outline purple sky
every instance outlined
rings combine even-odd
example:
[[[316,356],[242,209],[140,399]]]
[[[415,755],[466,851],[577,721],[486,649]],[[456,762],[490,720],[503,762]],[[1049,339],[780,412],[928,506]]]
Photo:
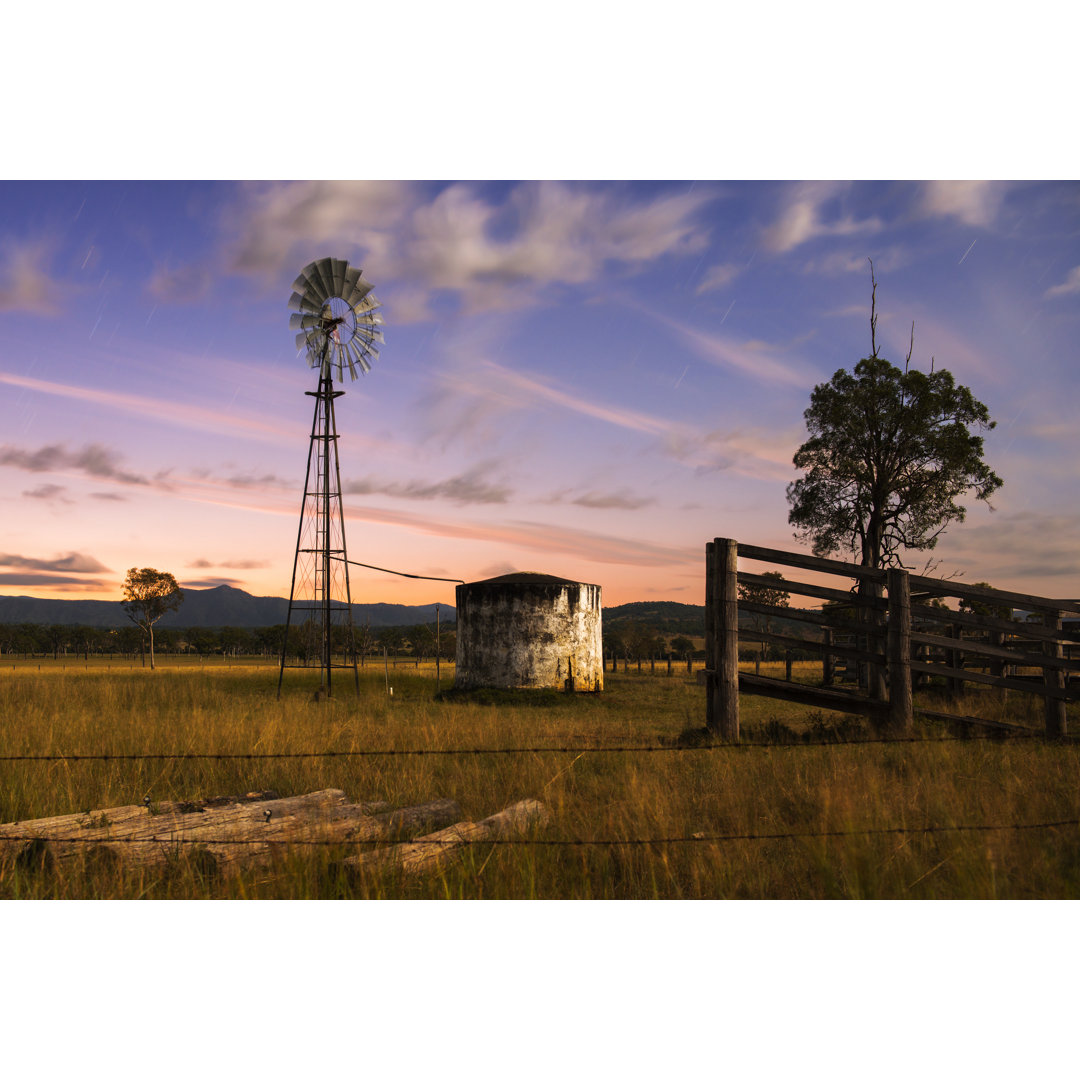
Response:
[[[115,597],[127,566],[157,565],[194,587],[226,582],[259,594],[287,594],[307,445],[313,376],[295,350],[286,306],[293,278],[309,260],[331,254],[363,267],[385,308],[387,342],[373,372],[347,389],[337,408],[351,557],[408,572],[473,579],[517,568],[552,572],[603,585],[606,603],[655,598],[702,602],[703,543],[717,534],[776,547],[794,547],[784,498],[811,388],[869,352],[869,262],[877,268],[880,353],[901,364],[915,320],[914,364],[947,368],[988,405],[999,426],[986,437],[986,459],[1006,481],[992,512],[979,503],[937,548],[942,570],[1026,592],[1080,596],[1076,345],[1080,332],[1080,186],[1074,183],[880,182],[203,183],[73,181],[0,185],[0,502],[3,506],[0,583],[3,594]],[[453,588],[358,572],[353,591],[363,600],[450,601]]]

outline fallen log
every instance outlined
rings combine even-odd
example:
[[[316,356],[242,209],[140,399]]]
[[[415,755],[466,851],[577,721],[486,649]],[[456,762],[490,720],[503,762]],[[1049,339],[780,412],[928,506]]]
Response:
[[[283,855],[292,843],[330,844],[361,840],[395,839],[452,823],[462,815],[458,804],[448,799],[392,811],[386,802],[350,803],[342,790],[328,789],[283,799],[272,792],[254,793],[235,799],[215,799],[192,803],[165,803],[117,807],[71,815],[0,825],[0,856],[21,858],[25,862],[66,860],[88,852],[108,852],[113,857],[133,865],[160,865],[173,858],[196,854],[203,865],[218,869],[263,864]]]
[[[461,822],[410,842],[349,857],[345,861],[346,867],[355,870],[381,870],[395,867],[408,877],[433,872],[444,868],[462,855],[465,845],[524,835],[533,827],[546,824],[551,817],[545,806],[536,800],[525,799],[479,822]]]

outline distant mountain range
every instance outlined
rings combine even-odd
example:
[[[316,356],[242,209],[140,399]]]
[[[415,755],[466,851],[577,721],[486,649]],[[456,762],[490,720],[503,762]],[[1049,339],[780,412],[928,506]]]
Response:
[[[205,628],[229,626],[237,628],[253,628],[283,624],[287,615],[288,599],[274,597],[255,597],[242,590],[223,585],[206,590],[184,588],[184,601],[179,609],[164,616],[156,626],[160,628]],[[80,625],[106,629],[132,625],[119,601],[43,599],[25,596],[8,597],[0,595],[0,624]],[[352,605],[355,625],[377,627],[417,625],[436,621],[435,604],[413,606],[377,603]],[[441,604],[440,618],[445,624],[456,621],[455,607]]]
[[[184,589],[185,600],[179,609],[161,618],[157,628],[214,628],[229,627],[249,629],[284,624],[289,602],[281,597],[255,597],[242,590],[224,585],[208,589]],[[132,625],[119,601],[42,599],[24,596],[0,597],[0,624],[77,625],[108,629]],[[663,635],[699,637],[705,633],[705,606],[665,601],[632,602],[603,609],[604,627],[615,631],[630,622],[648,626]],[[436,605],[377,604],[353,604],[354,625],[378,628],[435,623]],[[806,624],[774,618],[772,630],[798,637],[810,636]],[[440,618],[444,628],[456,623],[456,610],[452,605],[440,604]],[[745,623],[753,617],[743,614],[740,620]]]

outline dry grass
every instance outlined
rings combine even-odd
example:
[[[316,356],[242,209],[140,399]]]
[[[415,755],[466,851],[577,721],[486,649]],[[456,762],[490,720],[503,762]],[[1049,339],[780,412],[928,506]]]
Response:
[[[668,844],[476,846],[447,874],[409,885],[386,874],[358,880],[338,872],[335,851],[297,849],[275,870],[214,880],[185,858],[164,872],[101,865],[93,859],[59,872],[0,866],[0,897],[121,897],[968,898],[1079,897],[1080,853],[1076,827],[968,832],[920,830],[953,826],[1055,821],[1080,818],[1080,747],[1032,741],[944,740],[941,725],[924,725],[928,741],[913,744],[777,745],[645,753],[585,752],[585,745],[658,744],[702,723],[705,691],[691,678],[608,673],[602,695],[492,695],[490,700],[433,700],[433,667],[390,669],[394,698],[386,697],[382,667],[365,669],[359,700],[344,678],[332,701],[312,702],[313,676],[289,671],[282,701],[277,701],[274,667],[166,662],[160,670],[32,663],[0,669],[0,754],[62,754],[66,761],[0,763],[0,822],[155,800],[189,799],[270,787],[284,795],[336,786],[356,800],[387,800],[401,806],[444,796],[457,799],[470,817],[483,817],[523,797],[540,798],[554,817],[541,839],[598,841],[707,837]],[[155,761],[72,761],[77,754],[278,754],[355,750],[580,746],[583,752]],[[834,730],[839,717],[761,698],[743,698],[743,727],[752,737],[779,723],[796,732]],[[1019,695],[1009,702],[983,694],[956,709],[1017,717]],[[707,838],[792,833],[799,837],[728,840]],[[1038,724],[1037,712],[1020,708],[1021,719]]]

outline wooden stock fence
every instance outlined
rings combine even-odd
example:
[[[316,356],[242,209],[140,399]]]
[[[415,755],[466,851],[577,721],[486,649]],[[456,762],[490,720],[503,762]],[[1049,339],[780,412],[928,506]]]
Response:
[[[958,694],[963,681],[1039,695],[1045,703],[1045,733],[1053,738],[1066,736],[1066,702],[1080,700],[1080,661],[1064,656],[1063,615],[1080,613],[1080,601],[1065,601],[914,575],[903,569],[877,569],[718,538],[706,545],[706,646],[707,728],[724,741],[739,740],[739,692],[752,693],[869,717],[878,726],[902,737],[911,735],[914,712],[939,717],[947,715],[913,707],[913,683],[943,676],[950,691]],[[744,639],[821,652],[823,677],[820,687],[738,672],[739,635]],[[738,558],[854,580],[854,585],[844,589],[738,571]],[[739,598],[739,585],[796,594],[829,602],[821,609],[801,610]],[[815,628],[808,639],[756,628],[740,630],[739,613],[809,623]],[[858,689],[843,691],[832,687],[833,663],[838,658],[859,672]],[[975,717],[952,717],[948,719],[1008,729],[1012,725]],[[938,603],[943,597],[960,598],[970,610],[956,611]],[[1016,608],[1030,613],[1026,621],[1012,617]]]

